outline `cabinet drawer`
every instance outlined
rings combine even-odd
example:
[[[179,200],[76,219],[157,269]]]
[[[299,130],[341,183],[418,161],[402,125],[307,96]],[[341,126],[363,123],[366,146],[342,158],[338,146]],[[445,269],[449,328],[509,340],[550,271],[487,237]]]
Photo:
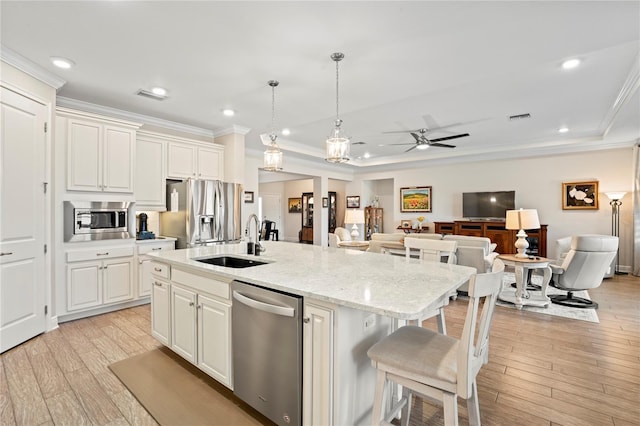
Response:
[[[173,241],[170,242],[141,244],[137,246],[138,254],[140,255],[153,252],[161,251],[174,250],[175,246]]]
[[[151,261],[151,273],[155,276],[161,277],[166,279],[170,278],[169,277],[170,268],[169,265],[164,264],[153,261]]]
[[[75,262],[93,260],[99,260],[111,258],[133,256],[134,252],[134,246],[129,246],[127,247],[109,247],[95,248],[80,250],[71,250],[66,252],[67,258],[67,262]]]
[[[179,269],[174,268],[171,275],[171,281],[185,285],[197,290],[197,291],[220,297],[227,300],[230,298],[229,293],[229,283],[221,281],[195,274],[190,273]]]

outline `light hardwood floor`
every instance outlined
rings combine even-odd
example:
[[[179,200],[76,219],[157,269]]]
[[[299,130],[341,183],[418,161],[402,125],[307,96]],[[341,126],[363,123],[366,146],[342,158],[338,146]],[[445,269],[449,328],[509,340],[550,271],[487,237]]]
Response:
[[[478,377],[481,417],[484,425],[640,425],[640,279],[630,276],[616,276],[589,293],[599,304],[600,324],[596,324],[497,307],[491,335],[490,361],[481,371]],[[0,355],[0,425],[79,425],[83,424],[144,425],[156,423],[108,368],[108,364],[160,346],[150,335],[150,308],[146,305],[90,318],[61,324],[58,329],[35,338]],[[416,398],[412,412],[412,424],[443,425],[442,410]],[[460,336],[466,310],[466,302],[458,299],[445,308],[449,335]],[[459,406],[461,425],[468,425],[466,408],[462,402]],[[436,328],[434,320],[424,322],[425,327]]]

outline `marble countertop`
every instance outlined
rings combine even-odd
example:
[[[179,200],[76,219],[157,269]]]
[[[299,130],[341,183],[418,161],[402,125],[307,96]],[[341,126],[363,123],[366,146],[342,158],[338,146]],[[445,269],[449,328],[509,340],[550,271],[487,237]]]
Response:
[[[157,236],[156,238],[152,239],[142,239],[140,240],[136,239],[136,244],[142,244],[155,243],[168,242],[177,241],[177,238],[171,237]]]
[[[149,255],[169,264],[200,272],[209,272],[216,276],[238,280],[315,299],[400,319],[414,319],[440,305],[442,297],[468,280],[475,272],[475,268],[441,263],[422,262],[416,259],[407,260],[403,257],[337,248],[323,248],[315,245],[270,241],[262,241],[266,251],[259,256],[246,255],[246,243],[210,246],[154,253]],[[264,265],[237,269],[206,264],[194,259],[226,254],[268,262]]]

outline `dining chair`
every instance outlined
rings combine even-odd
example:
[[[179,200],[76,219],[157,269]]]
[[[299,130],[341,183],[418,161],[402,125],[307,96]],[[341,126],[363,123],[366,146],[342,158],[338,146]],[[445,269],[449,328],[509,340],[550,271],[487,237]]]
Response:
[[[458,425],[457,396],[466,399],[470,425],[481,425],[476,378],[482,366],[488,362],[489,333],[497,297],[501,287],[505,264],[497,258],[493,265],[492,272],[473,275],[469,282],[469,301],[461,338],[457,339],[428,329],[414,326],[401,327],[372,346],[367,353],[377,371],[377,377],[372,417],[372,425],[387,424],[401,412],[401,425],[408,425],[413,393],[429,399],[436,399],[444,405],[444,425]],[[387,384],[387,380],[403,386],[402,397],[385,417],[384,409],[391,387]],[[483,301],[481,314],[478,319],[481,299]]]
[[[457,242],[431,239],[422,239],[408,237],[404,239],[405,253],[406,258],[410,260],[412,250],[419,250],[418,258],[424,261],[437,262],[441,262],[443,256],[447,258],[446,264],[456,264],[456,259],[455,254],[457,247]],[[436,316],[439,333],[446,334],[446,326],[444,312],[444,304],[436,310],[421,317],[416,320],[418,326],[421,326],[423,320]],[[448,294],[448,297],[457,298],[457,288]]]

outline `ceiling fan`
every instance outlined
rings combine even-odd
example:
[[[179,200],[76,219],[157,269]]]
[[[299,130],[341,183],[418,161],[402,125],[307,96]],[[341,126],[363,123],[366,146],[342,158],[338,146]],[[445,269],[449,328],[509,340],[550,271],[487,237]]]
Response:
[[[449,148],[454,148],[457,146],[441,143],[439,142],[449,140],[470,136],[468,133],[454,135],[432,139],[428,139],[425,135],[429,132],[441,129],[443,128],[431,129],[423,128],[412,131],[402,131],[382,132],[385,133],[410,133],[416,141],[412,143],[388,144],[391,145],[415,145],[405,151],[405,153],[417,148],[421,150],[429,148],[431,146]]]

